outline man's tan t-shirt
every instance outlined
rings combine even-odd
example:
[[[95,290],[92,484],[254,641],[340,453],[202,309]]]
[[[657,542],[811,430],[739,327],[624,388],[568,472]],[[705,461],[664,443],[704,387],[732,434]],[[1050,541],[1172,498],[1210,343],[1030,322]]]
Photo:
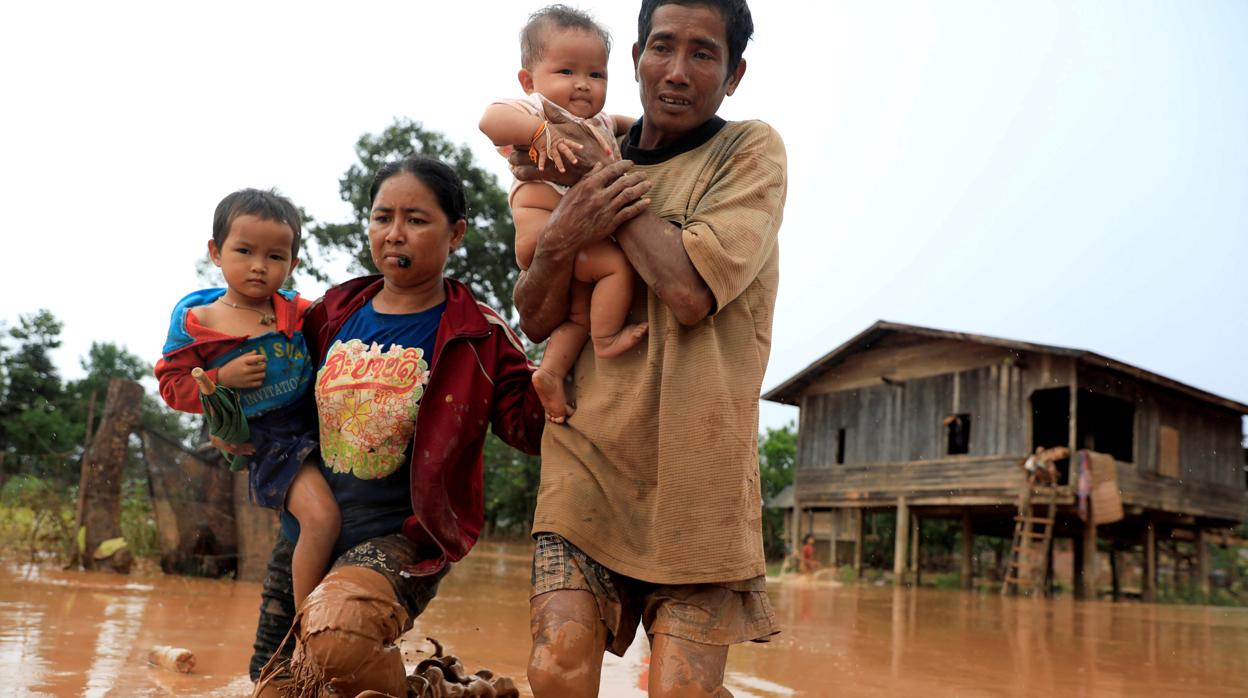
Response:
[[[558,533],[600,563],[618,573],[651,582],[677,584],[748,580],[765,574],[761,533],[761,502],[757,451],[758,399],[771,344],[772,316],[778,281],[778,235],[786,193],[786,154],[778,133],[759,121],[725,122],[717,118],[665,150],[625,152],[652,182],[650,210],[681,227],[685,251],[715,297],[715,313],[693,327],[683,327],[666,305],[640,281],[630,321],[649,320],[649,332],[636,349],[618,358],[598,359],[588,344],[575,365],[573,392],[577,410],[564,426],[548,425],[543,441],[542,470],[533,531]]]

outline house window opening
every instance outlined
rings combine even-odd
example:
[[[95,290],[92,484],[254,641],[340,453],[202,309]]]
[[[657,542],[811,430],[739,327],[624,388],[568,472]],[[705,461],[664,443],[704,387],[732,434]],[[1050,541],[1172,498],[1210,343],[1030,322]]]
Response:
[[[1077,443],[1080,447],[1112,455],[1118,462],[1133,463],[1134,427],[1134,405],[1129,401],[1096,393],[1080,391],[1078,398],[1078,413]]]
[[[947,431],[947,455],[961,455],[969,453],[971,426],[971,414],[964,413],[947,416],[943,421]]]
[[[1032,439],[1031,450],[1069,445],[1070,391],[1068,387],[1035,390],[1030,397],[1032,416]],[[1069,457],[1055,462],[1059,475],[1059,482],[1071,484],[1069,476]]]
[[[845,464],[846,440],[846,428],[839,428],[837,434],[837,443],[836,464]]]

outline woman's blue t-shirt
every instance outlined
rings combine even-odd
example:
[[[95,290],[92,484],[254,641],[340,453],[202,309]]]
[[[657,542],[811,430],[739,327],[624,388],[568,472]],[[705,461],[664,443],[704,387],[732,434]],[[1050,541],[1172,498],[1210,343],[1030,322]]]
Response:
[[[315,385],[323,472],[342,514],[341,532],[334,552],[335,556],[370,538],[400,532],[403,521],[412,514],[410,487],[411,446],[418,409],[428,382],[433,349],[445,303],[415,314],[378,314],[371,300],[349,317],[333,340],[317,373]],[[298,524],[288,512],[282,512],[282,531],[292,541],[298,537]]]

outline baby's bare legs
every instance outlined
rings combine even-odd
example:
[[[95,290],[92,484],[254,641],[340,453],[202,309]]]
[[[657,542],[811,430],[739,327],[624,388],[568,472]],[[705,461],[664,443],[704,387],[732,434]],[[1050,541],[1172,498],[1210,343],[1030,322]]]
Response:
[[[574,412],[566,397],[565,380],[589,337],[588,322],[592,285],[574,280],[572,284],[568,319],[552,332],[540,365],[533,377],[534,386],[548,418],[555,423],[562,423]]]
[[[291,564],[294,599],[297,608],[302,607],[304,600],[321,581],[328,569],[331,552],[340,532],[340,512],[332,493],[319,468],[313,463],[303,463],[287,494],[286,508],[299,522],[299,537],[293,552]]]
[[[623,251],[612,242],[604,241],[586,247],[578,253],[574,273],[576,280],[593,284],[589,316],[589,326],[596,356],[603,358],[617,357],[635,346],[648,330],[648,323],[625,324],[632,302],[636,276]]]

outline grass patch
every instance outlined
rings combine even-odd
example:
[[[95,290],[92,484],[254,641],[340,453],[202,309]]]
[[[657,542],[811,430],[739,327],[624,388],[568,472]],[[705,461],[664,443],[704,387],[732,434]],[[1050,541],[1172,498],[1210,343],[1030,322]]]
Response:
[[[6,557],[33,560],[52,560],[59,564],[68,564],[75,543],[74,524],[77,502],[77,487],[26,475],[12,477],[0,492],[0,553]],[[154,557],[159,555],[157,533],[151,501],[145,481],[132,480],[123,484],[119,527],[131,553],[137,557]]]

